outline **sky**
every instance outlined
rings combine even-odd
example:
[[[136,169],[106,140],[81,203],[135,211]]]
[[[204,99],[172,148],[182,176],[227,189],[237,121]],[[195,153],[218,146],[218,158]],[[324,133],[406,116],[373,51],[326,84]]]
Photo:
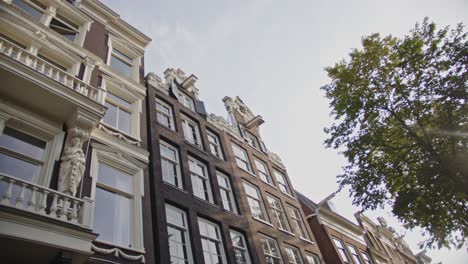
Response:
[[[320,88],[330,81],[323,67],[331,66],[343,59],[348,59],[348,54],[355,48],[359,48],[361,37],[378,32],[384,35],[402,36],[427,16],[440,27],[460,23],[468,24],[468,0],[395,0],[391,1],[369,0],[340,1],[336,0],[317,1],[307,0],[282,1],[278,0],[150,0],[102,0],[126,21],[153,39],[145,54],[145,71],[162,77],[166,68],[180,68],[188,75],[193,74],[198,77],[197,86],[208,111],[223,116],[227,116],[221,99],[225,96],[240,96],[253,112],[262,116],[266,123],[261,126],[261,135],[268,148],[282,157],[294,187],[317,203],[338,188],[336,176],[340,174],[345,161],[335,150],[325,148],[323,142],[327,135],[322,130],[331,124],[329,103]],[[364,213],[374,219],[381,215],[400,233],[406,233],[405,239],[415,254],[419,252],[418,243],[423,240],[419,230],[404,230],[399,222],[391,216],[390,209]],[[434,263],[441,261],[448,264],[468,263],[467,250],[444,250],[427,251]],[[353,206],[347,191],[342,191],[332,201],[342,215],[355,222],[353,214],[360,209]]]

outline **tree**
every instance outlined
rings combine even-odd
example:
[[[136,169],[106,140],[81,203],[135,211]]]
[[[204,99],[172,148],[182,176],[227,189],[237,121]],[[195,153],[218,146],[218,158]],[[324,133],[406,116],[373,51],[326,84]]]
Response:
[[[468,84],[468,47],[462,23],[452,30],[448,27],[439,29],[426,18],[422,24],[418,24],[403,38],[375,34],[362,38],[362,48],[351,51],[349,61],[344,60],[326,69],[331,81],[322,88],[330,101],[331,113],[335,120],[331,127],[323,129],[329,135],[325,143],[327,147],[337,149],[347,158],[348,162],[338,180],[341,189],[348,186],[354,204],[370,210],[389,204],[394,215],[408,228],[421,227],[429,237],[420,246],[439,247],[462,247],[467,244],[468,226]]]

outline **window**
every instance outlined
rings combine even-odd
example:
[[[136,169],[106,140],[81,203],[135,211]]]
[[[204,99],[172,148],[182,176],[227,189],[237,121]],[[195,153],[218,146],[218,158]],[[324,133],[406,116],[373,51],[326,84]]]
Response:
[[[235,157],[237,165],[242,169],[249,172],[252,172],[251,166],[249,161],[247,153],[244,149],[239,146],[235,144],[232,144],[233,150]]]
[[[274,186],[274,184],[271,177],[266,163],[260,160],[255,158],[254,160],[257,170],[259,174],[260,179],[266,183]]]
[[[355,264],[363,264],[361,260],[358,255],[358,251],[357,253],[356,248],[350,245],[347,245],[348,249],[351,254],[352,259],[354,260]]]
[[[333,239],[334,243],[342,259],[345,263],[350,263],[350,262],[345,251],[343,244],[340,239],[334,238]]]
[[[162,174],[163,181],[179,188],[183,190],[183,185],[181,175],[179,159],[179,154],[177,149],[171,145],[161,140],[160,143],[161,162]]]
[[[314,254],[308,253],[306,253],[306,259],[308,263],[309,264],[320,264],[320,260],[318,256]]]
[[[284,175],[281,173],[275,170],[274,169],[274,174],[277,180],[278,184],[279,187],[282,192],[290,196],[292,196],[292,193],[290,188]]]
[[[13,0],[12,2],[13,4],[27,13],[33,18],[38,21],[42,16],[42,15],[46,8],[43,4],[37,1],[33,0],[26,1],[22,0]]]
[[[244,182],[244,186],[247,197],[248,202],[253,218],[254,218],[261,221],[268,222],[270,222],[269,221],[261,195],[258,189],[252,185],[246,182]]]
[[[131,134],[131,120],[132,104],[129,102],[113,94],[108,92],[106,98],[105,105],[108,109],[103,119],[104,123],[105,123],[127,134]]]
[[[266,263],[271,264],[281,264],[283,263],[282,259],[277,242],[276,240],[262,235],[260,235],[260,241],[262,245],[263,252],[265,256]]]
[[[230,211],[234,213],[237,213],[234,196],[228,176],[218,171],[216,173],[222,201],[223,207],[226,210]]]
[[[170,259],[171,263],[177,263],[184,264],[193,263],[190,244],[190,238],[186,214],[185,212],[177,208],[167,204],[165,206],[167,226],[169,246]]]
[[[234,249],[236,264],[250,264],[251,262],[249,254],[247,247],[246,241],[243,234],[233,230],[230,230],[230,235],[231,239]]]
[[[194,195],[199,198],[207,201],[212,203],[212,195],[206,165],[199,161],[189,156],[189,166],[192,182],[192,186]]]
[[[96,186],[95,197],[94,227],[93,231],[99,234],[99,240],[104,241],[127,247],[132,247],[132,217],[133,211],[132,200],[134,199],[133,190],[133,176],[125,172],[110,166],[99,161],[98,168],[98,174]]]
[[[172,107],[158,99],[156,99],[157,120],[158,123],[174,131],[175,131],[174,118],[173,114]]]
[[[369,256],[364,252],[362,251],[360,252],[365,264],[371,264],[371,262]]]
[[[133,74],[133,59],[126,55],[122,52],[117,49],[113,48],[112,50],[110,62],[110,66],[116,70],[118,72],[130,78],[132,78]]]
[[[183,105],[193,111],[195,111],[195,109],[193,99],[184,93],[179,91],[178,94],[178,101]]]
[[[56,32],[71,41],[74,42],[76,37],[79,33],[79,26],[62,16],[58,14],[51,20],[49,27]]]
[[[220,264],[227,263],[226,258],[224,252],[222,240],[220,232],[219,226],[211,222],[201,218],[198,218],[198,222],[200,233],[204,259],[205,264]]]
[[[197,146],[201,149],[202,146],[200,138],[200,134],[198,124],[193,121],[188,118],[189,117],[182,116],[182,120],[183,130],[185,138],[188,142]]]
[[[298,209],[292,206],[288,206],[289,212],[289,214],[292,220],[292,224],[294,232],[297,235],[301,238],[306,240],[310,240],[310,239],[300,213]]]
[[[285,249],[288,261],[288,263],[293,264],[303,264],[303,262],[299,251],[297,248],[289,246],[288,245]]]
[[[211,132],[212,131],[207,130],[207,134],[209,146],[211,154],[221,159],[224,159],[219,138],[218,136]]]
[[[258,140],[256,136],[249,132],[245,130],[244,129],[245,133],[245,134],[248,140],[248,144],[254,148],[256,149],[260,149],[260,145]]]
[[[284,231],[291,232],[291,229],[288,222],[282,205],[280,200],[270,195],[267,195],[267,199],[269,204],[272,211],[273,217],[279,229]]]

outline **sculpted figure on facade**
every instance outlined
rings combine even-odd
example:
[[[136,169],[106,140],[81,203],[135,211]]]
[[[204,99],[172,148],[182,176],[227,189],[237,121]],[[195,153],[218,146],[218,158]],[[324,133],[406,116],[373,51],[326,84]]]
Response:
[[[61,158],[61,164],[59,172],[58,191],[73,196],[75,196],[84,173],[85,169],[85,156],[82,149],[83,142],[88,138],[88,133],[81,129],[77,128],[73,128],[69,130],[69,135],[71,139],[65,148],[63,154]]]

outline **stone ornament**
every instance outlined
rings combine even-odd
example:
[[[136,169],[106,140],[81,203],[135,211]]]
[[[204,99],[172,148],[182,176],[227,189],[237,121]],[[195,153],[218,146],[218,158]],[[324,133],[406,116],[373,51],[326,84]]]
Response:
[[[61,158],[61,163],[59,173],[58,187],[58,191],[64,193],[68,195],[75,196],[85,170],[85,157],[84,153],[82,149],[83,143],[89,136],[88,132],[79,128],[75,127],[68,130],[71,140],[67,144],[64,150],[64,152]]]
[[[229,113],[233,113],[236,112],[243,118],[246,123],[253,119],[255,116],[253,113],[241,99],[240,99],[237,95],[235,99],[233,99],[229,97],[225,97],[223,100],[225,104],[226,109]]]

